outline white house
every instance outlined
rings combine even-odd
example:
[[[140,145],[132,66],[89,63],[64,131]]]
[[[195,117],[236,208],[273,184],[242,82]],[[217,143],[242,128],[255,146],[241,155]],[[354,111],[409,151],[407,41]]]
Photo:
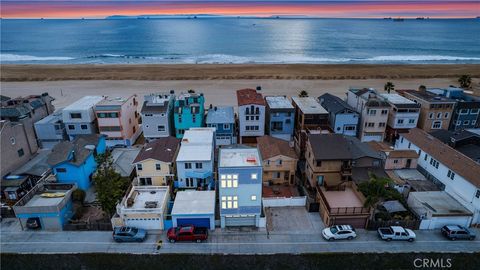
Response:
[[[472,224],[480,224],[480,165],[471,159],[459,152],[422,130],[415,128],[406,133],[401,134],[395,145],[395,149],[408,149],[415,150],[419,154],[418,165],[418,170],[422,172],[427,178],[435,183],[439,186],[447,193],[460,203],[473,214]]]
[[[256,137],[265,135],[265,109],[266,105],[265,101],[260,93],[253,89],[242,89],[237,91],[238,110],[239,120],[239,129],[240,143],[256,143]]]
[[[103,100],[103,96],[85,96],[73,103],[63,109],[62,114],[62,119],[65,126],[67,134],[68,134],[71,140],[77,135],[84,134],[93,134],[97,133],[96,116],[94,110],[94,106],[98,103]]]

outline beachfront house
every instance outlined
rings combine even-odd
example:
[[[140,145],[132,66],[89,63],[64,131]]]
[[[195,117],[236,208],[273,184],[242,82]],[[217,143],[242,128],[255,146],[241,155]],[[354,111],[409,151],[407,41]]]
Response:
[[[119,145],[130,146],[134,144],[141,132],[139,125],[139,114],[137,110],[138,104],[137,96],[135,94],[125,98],[123,97],[106,97],[95,105],[94,109],[97,117],[99,133],[106,136],[107,147],[110,147]]]
[[[219,152],[218,170],[219,192],[218,196],[220,209],[221,227],[253,226],[258,228],[260,220],[262,201],[262,166],[260,154],[257,148],[243,147],[221,148]]]
[[[357,112],[350,106],[344,101],[338,97],[328,93],[326,93],[318,98],[321,105],[327,110],[329,117],[329,121],[330,127],[335,133],[350,136],[357,136],[357,131],[360,117],[358,112]]]
[[[418,163],[418,169],[425,175],[428,180],[432,181],[466,208],[473,213],[472,224],[480,224],[480,165],[470,158],[462,154],[453,148],[420,129],[415,128],[406,133],[401,134],[395,145],[395,149],[414,150],[419,154]]]
[[[79,189],[85,190],[89,189],[92,184],[93,175],[96,169],[97,165],[95,158],[96,155],[105,153],[106,148],[105,135],[92,134],[90,135],[77,135],[73,141],[64,141],[55,145],[48,157],[48,163],[52,169],[52,171],[58,183],[75,183]]]
[[[427,132],[436,131],[434,130],[443,129],[448,130],[452,116],[456,101],[452,99],[434,94],[429,92],[421,88],[418,91],[414,90],[397,90],[397,93],[419,104],[420,104],[420,113],[417,126]]]
[[[257,137],[257,146],[261,154],[263,171],[263,181],[264,185],[295,185],[295,175],[298,159],[294,149],[290,146],[289,142],[281,139],[266,135],[267,136]]]
[[[103,100],[103,97],[99,96],[85,96],[80,99],[69,105],[62,110],[62,119],[69,137],[71,141],[78,135],[94,134],[98,132],[96,117],[94,110],[94,106],[99,102]]]
[[[206,119],[206,123],[207,127],[211,127],[216,129],[216,134],[215,143],[217,146],[235,144],[237,141],[235,119],[234,108],[230,106],[223,106],[219,107],[215,106],[215,107],[211,106],[207,113]]]
[[[65,126],[62,120],[62,110],[53,113],[38,121],[34,125],[35,131],[37,135],[39,146],[43,148],[51,149],[56,144],[61,141],[68,140],[68,137]]]
[[[438,130],[428,133],[431,135],[468,157],[480,164],[480,132],[475,133],[467,130],[457,131]]]
[[[183,138],[181,141],[180,149],[176,159],[177,179],[174,186],[180,188],[207,189],[214,189],[215,185],[213,172],[214,168],[215,132],[215,128],[191,128],[183,133]]]
[[[187,93],[182,93],[175,98],[174,107],[174,116],[175,136],[181,139],[184,135],[187,130],[191,128],[204,126],[204,104],[205,100],[202,93],[198,94],[192,90]]]
[[[174,134],[173,113],[174,100],[175,98],[173,90],[169,94],[159,93],[147,95],[143,98],[145,99],[141,110],[143,135],[147,141],[150,141],[157,138],[172,136]]]
[[[400,133],[404,133],[411,129],[417,127],[418,120],[420,113],[420,104],[414,102],[398,94],[379,94],[379,97],[383,99],[390,104],[391,108],[389,111],[388,122],[387,120],[386,136],[387,140],[393,142],[397,139]]]
[[[383,99],[377,96],[375,89],[369,88],[350,88],[347,94],[347,103],[357,111],[361,116],[358,135],[359,139],[363,142],[374,141],[383,141],[385,137],[385,132],[390,109],[390,104]]]
[[[262,96],[262,94],[257,92],[257,90],[253,89],[242,89],[236,91],[237,96],[239,124],[239,129],[240,143],[256,143],[256,137],[263,136],[265,133],[265,101]]]
[[[175,176],[175,160],[177,156],[180,142],[180,139],[170,136],[168,137],[164,137],[158,138],[146,144],[141,150],[135,159],[133,163],[136,169],[137,178],[134,182],[135,185],[142,185],[164,186],[173,183]]]
[[[295,115],[293,106],[286,96],[267,96],[265,98],[267,107],[266,108],[266,120],[267,132],[270,136],[281,139],[287,141],[293,141],[294,123],[294,117]]]

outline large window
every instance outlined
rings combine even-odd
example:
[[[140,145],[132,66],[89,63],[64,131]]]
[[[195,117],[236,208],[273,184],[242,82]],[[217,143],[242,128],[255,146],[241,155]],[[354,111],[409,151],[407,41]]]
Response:
[[[255,173],[251,174],[251,178],[252,180],[256,180],[257,179],[257,175],[258,174]]]
[[[103,126],[98,129],[102,132],[117,131],[121,131],[121,127],[119,126]]]
[[[24,153],[23,147],[21,150],[20,148],[17,152],[18,156],[21,157],[25,154]]]
[[[141,164],[137,164],[137,169],[138,171],[142,171],[143,169],[143,165]]]
[[[148,177],[144,178],[142,177],[140,178],[139,179],[139,184],[143,186],[146,185],[152,185],[152,178]]]
[[[185,169],[191,169],[192,168],[192,164],[190,163],[185,163]]]
[[[159,171],[161,170],[161,164],[155,164],[156,166],[156,170]]]
[[[195,163],[196,170],[197,169],[202,169],[203,168],[203,164],[200,162],[199,162]]]
[[[158,125],[157,128],[157,130],[161,132],[164,131],[165,131],[165,126],[163,125]]]
[[[442,122],[440,121],[434,121],[432,125],[432,129],[440,129],[442,124]]]
[[[67,172],[66,168],[56,168],[56,172],[59,173],[66,173]]]
[[[82,115],[81,117],[81,113],[70,113],[70,118],[73,119],[81,119]]]
[[[119,113],[117,112],[109,112],[111,113],[106,112],[104,113],[98,113],[97,116],[99,118],[117,118],[119,117]]]
[[[238,196],[222,196],[221,200],[222,202],[222,206],[221,204],[222,209],[237,209],[238,207]]]
[[[220,184],[222,188],[237,188],[238,186],[238,175],[236,174],[223,174],[220,176],[221,180]]]
[[[453,171],[449,170],[448,169],[447,177],[451,179],[452,180],[454,180],[455,174]]]

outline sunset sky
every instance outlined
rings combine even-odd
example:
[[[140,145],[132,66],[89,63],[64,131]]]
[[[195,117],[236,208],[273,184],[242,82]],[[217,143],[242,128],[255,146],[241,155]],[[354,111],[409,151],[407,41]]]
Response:
[[[129,0],[113,0],[95,1],[91,0],[73,1],[58,0],[44,1],[35,0],[33,1],[1,0],[1,18],[8,18],[101,18],[112,15],[179,14],[209,14],[235,16],[245,16],[300,15],[316,17],[328,17],[343,18],[347,17],[362,18],[403,17],[415,17],[422,16],[434,18],[456,18],[480,16],[480,0],[472,1],[448,0],[427,1],[423,0],[409,1],[387,0],[368,1],[358,0],[314,1],[285,1],[222,0],[205,1],[193,0],[173,0],[168,1],[160,0],[135,1]]]

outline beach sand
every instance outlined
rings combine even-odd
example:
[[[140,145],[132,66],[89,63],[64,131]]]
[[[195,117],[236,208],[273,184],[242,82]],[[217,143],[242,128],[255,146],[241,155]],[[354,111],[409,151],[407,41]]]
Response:
[[[229,105],[236,106],[236,98],[235,91],[244,88],[254,88],[261,85],[263,95],[282,95],[293,96],[298,95],[300,90],[305,90],[313,97],[317,97],[327,92],[344,98],[349,87],[372,87],[382,90],[386,80],[382,79],[350,80],[294,80],[257,79],[253,80],[181,80],[153,81],[131,80],[81,80],[59,81],[19,82],[2,82],[0,89],[2,95],[13,97],[46,92],[56,98],[54,103],[59,109],[86,95],[98,95],[121,96],[130,95],[136,93],[143,101],[143,95],[155,92],[167,92],[172,89],[177,93],[191,89],[204,93],[206,98],[206,108],[209,104],[220,105]],[[432,78],[428,79],[392,79],[396,89],[417,89],[422,83],[428,87],[445,87],[457,83],[455,78]],[[475,85],[478,86],[479,80],[475,78]]]

